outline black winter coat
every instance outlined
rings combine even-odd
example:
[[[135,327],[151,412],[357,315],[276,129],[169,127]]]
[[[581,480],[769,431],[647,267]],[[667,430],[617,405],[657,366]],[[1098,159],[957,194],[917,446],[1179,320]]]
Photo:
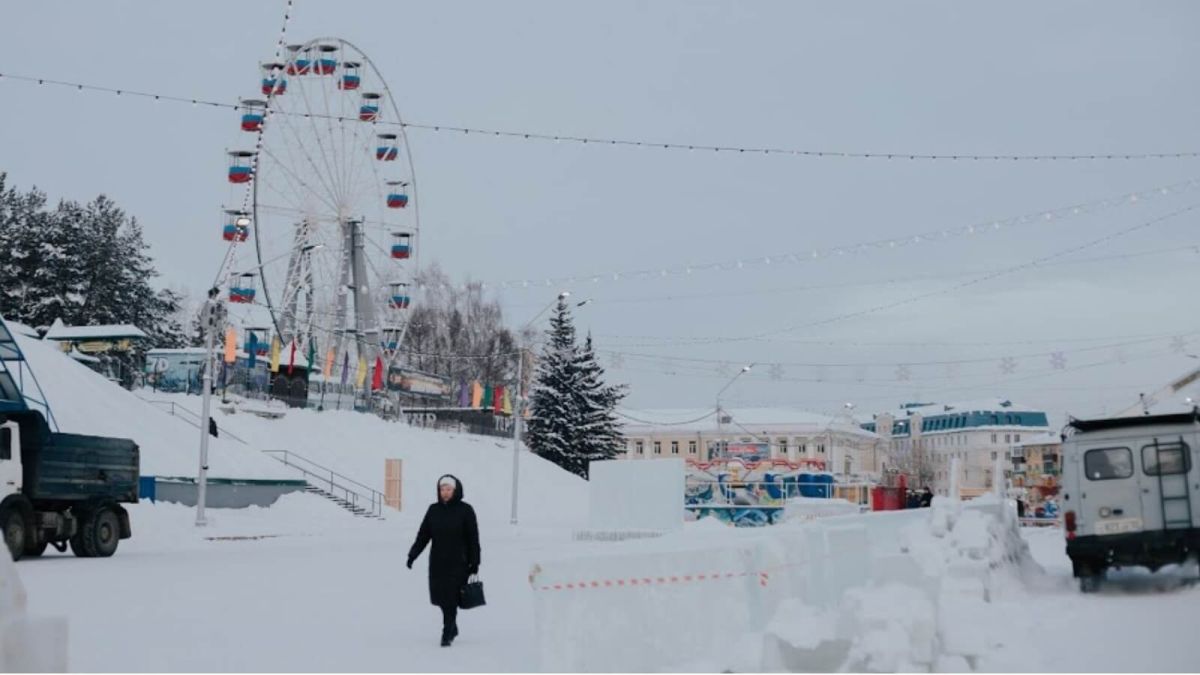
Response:
[[[454,496],[446,503],[439,501],[428,508],[408,557],[411,562],[419,557],[427,545],[432,542],[429,566],[429,587],[431,604],[438,606],[457,606],[461,589],[471,572],[479,569],[481,553],[476,515],[472,507],[463,501],[463,484],[455,478],[457,486]]]

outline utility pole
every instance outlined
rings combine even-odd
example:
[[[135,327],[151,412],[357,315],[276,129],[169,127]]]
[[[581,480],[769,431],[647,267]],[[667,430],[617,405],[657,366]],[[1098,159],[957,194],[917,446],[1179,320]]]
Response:
[[[218,299],[219,289],[215,287],[209,290],[203,313],[205,324],[205,360],[201,383],[202,391],[202,409],[200,425],[201,434],[197,486],[197,503],[196,526],[201,527],[207,525],[205,513],[207,484],[209,432],[211,416],[210,406],[213,380],[212,375],[214,359],[214,340],[219,324],[222,323],[223,307]]]

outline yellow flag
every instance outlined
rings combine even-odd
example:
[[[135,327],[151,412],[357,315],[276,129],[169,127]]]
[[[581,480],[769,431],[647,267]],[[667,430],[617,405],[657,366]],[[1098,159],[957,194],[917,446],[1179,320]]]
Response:
[[[480,408],[482,404],[482,394],[483,396],[482,388],[479,382],[476,381],[472,383],[471,406],[473,408]]]
[[[363,387],[365,382],[368,368],[365,359],[360,356],[358,363],[358,366],[356,374],[356,387]]]
[[[224,346],[224,361],[228,364],[233,364],[236,360],[237,347],[236,342],[236,330],[232,326],[227,328],[225,335]]]
[[[271,348],[269,368],[270,372],[277,373],[279,369],[281,350],[281,344],[277,336],[273,336]]]
[[[505,387],[502,403],[502,409],[503,413],[510,415],[513,413],[513,409],[509,389]]]
[[[335,358],[334,350],[332,348],[327,351],[323,372],[323,377],[327,380],[331,377],[332,373],[333,365]]]

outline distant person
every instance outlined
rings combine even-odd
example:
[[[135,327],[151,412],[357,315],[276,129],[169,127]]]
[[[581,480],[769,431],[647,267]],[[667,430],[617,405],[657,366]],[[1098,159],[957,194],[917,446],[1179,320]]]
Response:
[[[481,553],[476,515],[472,507],[463,501],[463,488],[461,482],[453,475],[445,475],[438,480],[438,501],[428,508],[407,559],[407,568],[412,569],[413,564],[431,541],[432,545],[429,561],[429,588],[431,604],[439,607],[443,614],[442,647],[449,647],[459,632],[455,622],[461,590],[470,576],[478,572]]]
[[[1025,502],[1022,498],[1018,497],[1016,499],[1016,504],[1019,518],[1025,518],[1026,508]]]
[[[918,508],[921,506],[919,494],[912,490],[908,490],[906,496],[905,509],[913,509]]]
[[[926,508],[931,507],[934,495],[930,487],[926,486],[923,490],[919,498],[919,504],[921,508]]]
[[[215,418],[209,417],[209,434],[213,437],[219,437],[218,428]]]

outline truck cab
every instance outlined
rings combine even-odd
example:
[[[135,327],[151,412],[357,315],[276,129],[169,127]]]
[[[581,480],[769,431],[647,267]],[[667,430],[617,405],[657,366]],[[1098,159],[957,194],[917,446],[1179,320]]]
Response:
[[[131,537],[130,519],[122,503],[134,503],[138,500],[139,448],[132,440],[51,432],[40,412],[32,410],[0,412],[0,533],[14,560],[27,556],[41,556],[49,545],[63,553],[68,546],[79,557],[107,557],[115,553],[119,540]]]
[[[1153,571],[1165,565],[1184,562],[1200,551],[1200,432],[1200,409],[1192,413],[1070,421],[1064,434],[1063,453],[1062,509],[1068,556],[1072,559],[1074,574],[1085,592],[1095,590],[1107,569],[1128,566],[1144,566]]]

